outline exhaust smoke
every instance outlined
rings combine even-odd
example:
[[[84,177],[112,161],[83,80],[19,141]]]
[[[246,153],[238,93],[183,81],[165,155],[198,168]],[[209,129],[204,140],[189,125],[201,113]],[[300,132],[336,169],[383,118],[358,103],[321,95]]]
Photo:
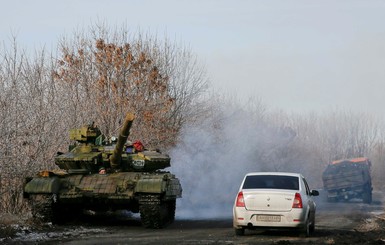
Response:
[[[183,219],[231,218],[233,204],[243,177],[247,172],[260,171],[273,171],[272,167],[268,164],[271,153],[286,140],[279,137],[279,131],[265,122],[261,114],[243,110],[235,106],[223,108],[213,117],[207,118],[199,125],[185,127],[182,131],[179,144],[170,153],[173,160],[173,172],[180,179],[183,190],[183,197],[178,200],[176,217]]]

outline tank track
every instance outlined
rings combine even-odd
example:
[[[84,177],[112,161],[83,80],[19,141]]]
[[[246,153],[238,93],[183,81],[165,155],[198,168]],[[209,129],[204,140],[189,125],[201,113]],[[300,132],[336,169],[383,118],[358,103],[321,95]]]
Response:
[[[56,196],[51,194],[48,195],[40,194],[30,196],[29,202],[30,204],[33,221],[38,224],[51,222],[54,224],[61,224],[78,219],[82,217],[82,209],[80,208],[63,206],[56,202]]]
[[[41,194],[37,195],[31,195],[29,200],[31,207],[32,217],[35,222],[39,223],[52,222],[53,220],[54,215],[53,208],[53,202],[52,195],[44,195]]]
[[[139,207],[141,220],[142,224],[145,228],[149,228],[158,229],[162,228],[166,225],[174,221],[175,217],[175,200],[169,201],[165,201],[161,200],[160,196],[156,195],[144,195],[139,198]]]

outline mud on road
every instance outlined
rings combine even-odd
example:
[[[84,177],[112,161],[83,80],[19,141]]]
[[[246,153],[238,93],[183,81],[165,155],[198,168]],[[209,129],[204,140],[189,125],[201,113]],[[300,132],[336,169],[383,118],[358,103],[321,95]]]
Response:
[[[347,203],[326,203],[321,195],[317,201],[316,232],[310,237],[300,237],[297,231],[274,231],[246,230],[245,236],[236,236],[232,227],[231,215],[228,219],[208,220],[185,220],[177,218],[174,223],[163,229],[158,230],[146,229],[141,226],[139,218],[134,216],[129,218],[121,219],[111,216],[86,217],[74,223],[59,226],[47,224],[38,226],[30,224],[17,224],[0,227],[0,243],[5,244],[132,244],[222,244],[385,244],[385,233],[384,194],[380,192],[374,192],[372,204],[363,204],[359,200]]]

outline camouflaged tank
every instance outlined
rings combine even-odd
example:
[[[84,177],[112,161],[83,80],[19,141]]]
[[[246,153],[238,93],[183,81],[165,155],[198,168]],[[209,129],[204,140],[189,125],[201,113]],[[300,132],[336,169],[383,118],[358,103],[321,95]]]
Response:
[[[117,141],[108,144],[104,143],[104,138],[99,129],[93,125],[86,125],[79,129],[70,130],[70,140],[76,140],[77,144],[69,147],[70,151],[66,153],[59,153],[55,158],[55,164],[61,169],[56,171],[41,171],[34,177],[27,178],[24,188],[24,197],[29,199],[33,218],[39,221],[58,223],[80,214],[85,210],[102,211],[127,210],[136,213],[140,212],[141,221],[144,227],[151,228],[160,228],[169,223],[174,221],[176,204],[176,199],[181,197],[182,189],[179,180],[172,173],[161,170],[170,166],[170,157],[157,151],[152,151],[135,147],[127,142],[131,125],[134,119],[133,114],[127,114],[126,118]]]

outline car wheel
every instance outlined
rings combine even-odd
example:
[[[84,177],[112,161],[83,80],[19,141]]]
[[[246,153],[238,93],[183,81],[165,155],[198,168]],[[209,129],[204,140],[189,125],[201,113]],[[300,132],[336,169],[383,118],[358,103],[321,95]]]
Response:
[[[300,236],[305,237],[309,237],[310,235],[310,229],[311,231],[310,225],[311,227],[309,220],[309,218],[307,218],[306,222],[304,226],[304,227],[301,228],[300,232]]]
[[[315,220],[314,218],[310,226],[309,227],[309,234],[313,234],[315,231]]]
[[[235,234],[238,236],[243,236],[245,232],[245,229],[243,228],[239,228],[241,229],[235,229]]]

